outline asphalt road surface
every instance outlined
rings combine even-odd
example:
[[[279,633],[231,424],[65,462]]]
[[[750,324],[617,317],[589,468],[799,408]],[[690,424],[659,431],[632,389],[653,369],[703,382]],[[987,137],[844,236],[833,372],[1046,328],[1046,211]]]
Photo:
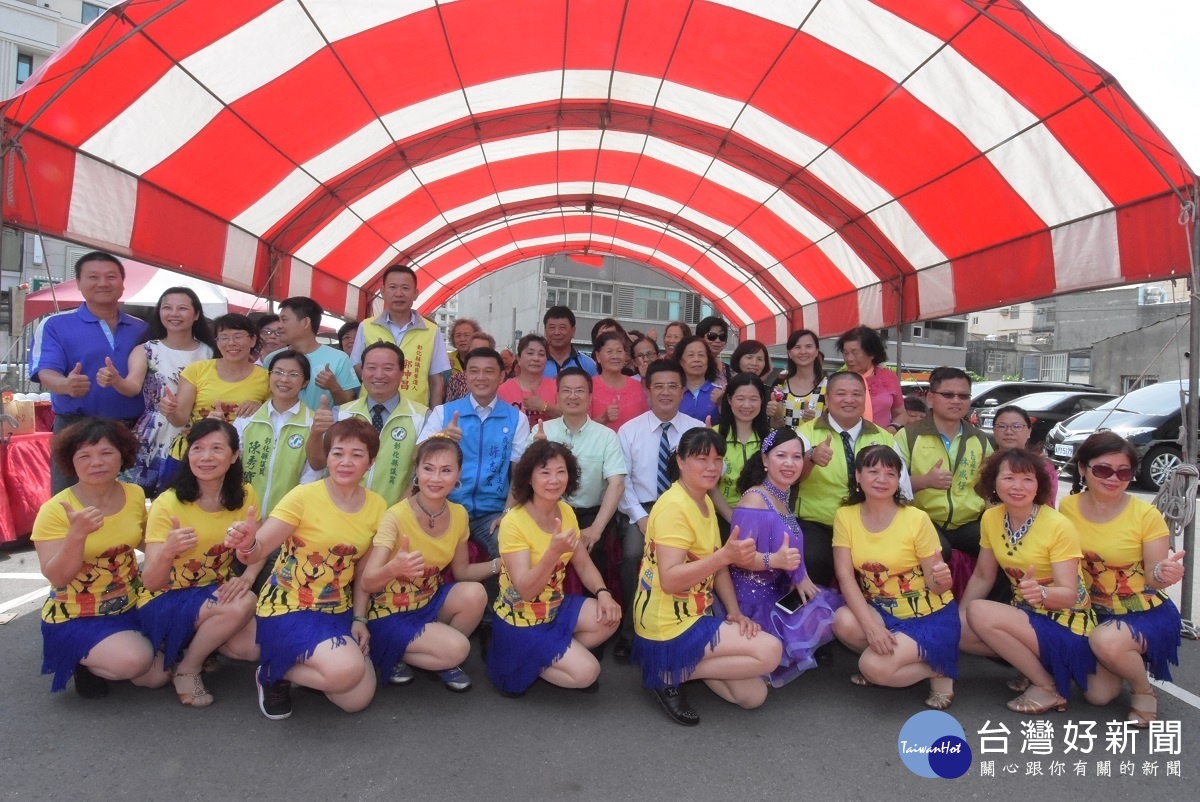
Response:
[[[407,688],[382,688],[366,712],[343,714],[321,695],[295,690],[293,717],[271,722],[257,712],[251,666],[229,662],[205,680],[218,701],[204,711],[182,708],[169,688],[152,692],[116,682],[107,699],[85,702],[71,690],[51,696],[49,678],[40,676],[39,601],[32,600],[6,610],[9,602],[43,588],[31,550],[0,553],[0,620],[17,615],[0,626],[0,799],[333,800],[687,799],[804,800],[973,799],[1115,799],[1195,800],[1200,764],[1200,643],[1185,639],[1174,685],[1159,691],[1159,717],[1171,723],[1153,745],[1144,730],[1120,754],[1106,736],[1109,722],[1125,718],[1128,696],[1099,709],[1074,696],[1066,713],[1032,717],[1011,713],[1003,703],[1014,695],[1003,684],[1013,670],[980,658],[964,657],[951,715],[962,725],[972,755],[966,775],[954,780],[920,778],[899,757],[897,739],[908,718],[924,709],[925,684],[907,689],[859,688],[848,683],[856,658],[838,646],[833,660],[772,694],[763,709],[742,712],[696,684],[688,685],[691,700],[704,721],[692,730],[671,723],[639,685],[637,669],[604,661],[599,694],[587,695],[538,683],[522,700],[503,699],[488,683],[476,648],[465,667],[476,683],[471,693],[456,696],[422,675]],[[1067,750],[1068,722],[1086,733],[1090,721],[1097,736],[1088,754]],[[981,729],[1010,731],[987,747],[1007,741],[1007,754],[981,752]],[[1049,737],[1023,737],[1026,721],[1053,728]],[[996,776],[981,776],[989,760]],[[1106,761],[1111,777],[1099,772]]]

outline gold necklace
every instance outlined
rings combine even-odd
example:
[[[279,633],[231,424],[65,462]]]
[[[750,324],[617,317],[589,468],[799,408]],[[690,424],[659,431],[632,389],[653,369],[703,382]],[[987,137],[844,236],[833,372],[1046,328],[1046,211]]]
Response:
[[[415,495],[411,497],[428,519],[428,527],[431,531],[435,524],[436,519],[445,513],[448,509],[449,502],[445,501],[442,508],[435,513],[427,509],[421,501],[419,495]]]

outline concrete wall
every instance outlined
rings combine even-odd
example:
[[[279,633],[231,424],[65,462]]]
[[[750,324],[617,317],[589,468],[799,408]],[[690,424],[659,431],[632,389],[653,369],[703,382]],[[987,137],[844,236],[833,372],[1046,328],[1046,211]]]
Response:
[[[1095,342],[1114,335],[1133,331],[1159,321],[1169,319],[1187,311],[1186,295],[1176,292],[1179,302],[1149,304],[1141,302],[1142,291],[1137,287],[1123,288],[1066,295],[1035,302],[1037,309],[1048,310],[1035,316],[1034,332],[1051,332],[1054,340],[1046,345],[1055,350],[1072,350],[1088,348]]]
[[[1123,378],[1140,376],[1143,372],[1157,381],[1187,379],[1188,363],[1184,356],[1189,347],[1190,329],[1186,314],[1171,319],[1151,324],[1141,329],[1100,340],[1092,346],[1092,382],[1111,392],[1123,392]]]

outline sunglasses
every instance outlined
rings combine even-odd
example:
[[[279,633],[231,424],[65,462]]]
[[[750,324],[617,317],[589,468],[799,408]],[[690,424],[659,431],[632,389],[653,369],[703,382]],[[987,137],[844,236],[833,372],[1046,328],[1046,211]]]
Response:
[[[948,400],[955,400],[968,401],[972,398],[970,393],[958,393],[946,391],[931,391],[932,394],[940,396]]]
[[[1132,467],[1124,466],[1117,468],[1104,464],[1093,464],[1086,467],[1096,478],[1103,479],[1108,479],[1115,475],[1118,480],[1122,482],[1131,482],[1135,476]]]
[[[728,339],[728,334],[726,333],[708,332],[704,338],[711,342],[720,341],[725,343]]]

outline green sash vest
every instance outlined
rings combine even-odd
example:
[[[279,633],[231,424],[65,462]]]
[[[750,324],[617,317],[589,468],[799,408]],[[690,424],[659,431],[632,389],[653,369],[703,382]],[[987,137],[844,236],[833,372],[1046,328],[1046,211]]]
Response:
[[[263,521],[286,493],[297,486],[306,464],[306,445],[313,422],[312,412],[301,401],[299,411],[284,423],[277,443],[270,418],[271,404],[268,400],[249,420],[242,435],[242,455],[245,480],[253,486],[263,508],[257,512]]]

